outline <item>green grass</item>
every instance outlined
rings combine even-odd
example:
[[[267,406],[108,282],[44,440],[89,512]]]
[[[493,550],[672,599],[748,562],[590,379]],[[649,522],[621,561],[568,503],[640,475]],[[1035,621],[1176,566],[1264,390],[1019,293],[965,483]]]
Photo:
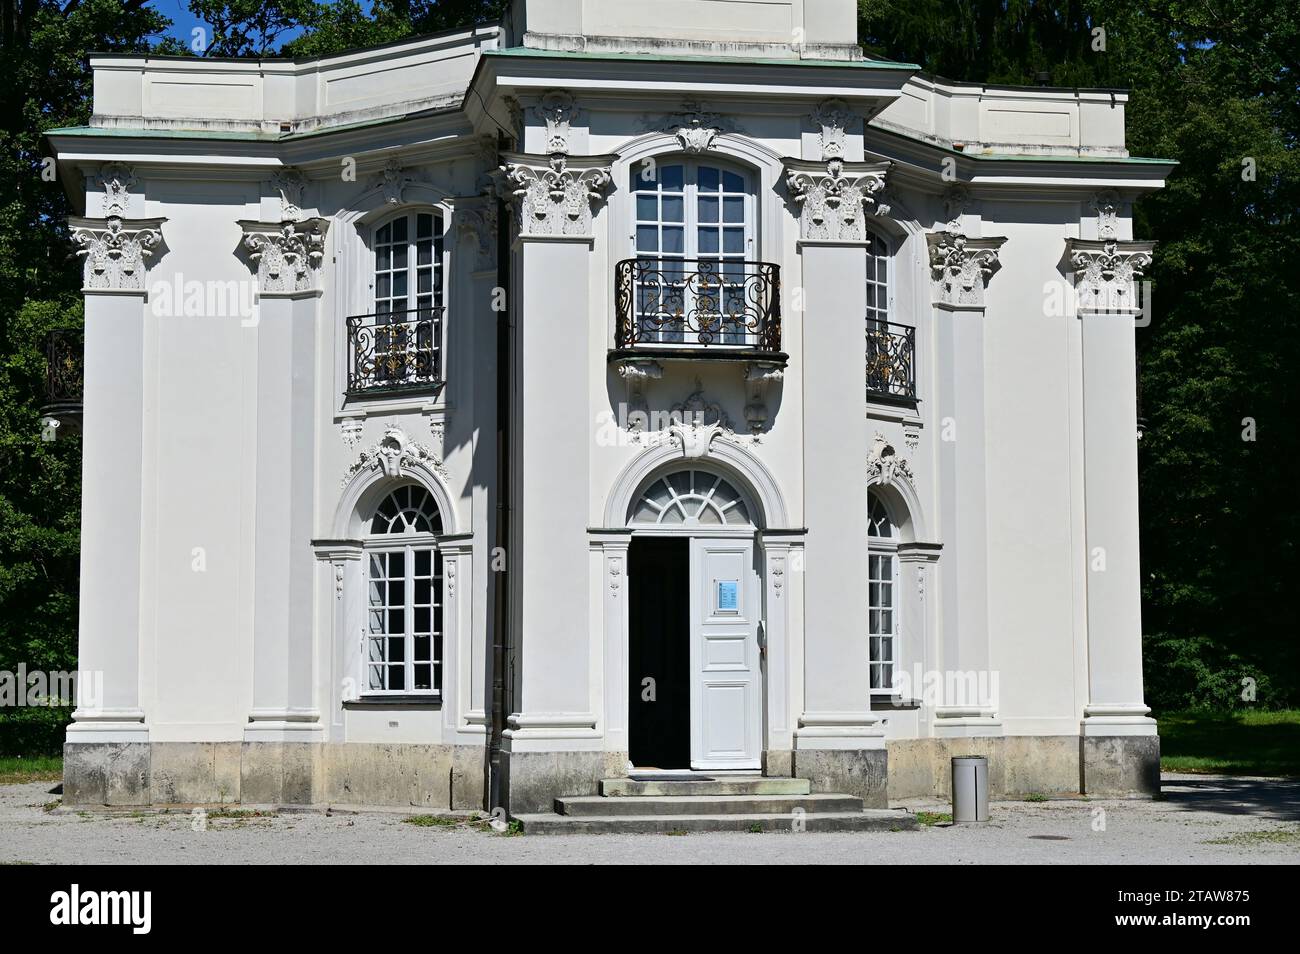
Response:
[[[1275,844],[1288,846],[1300,845],[1300,829],[1277,829],[1273,830],[1243,832],[1208,841],[1207,844],[1247,847],[1269,844]]]
[[[1185,711],[1158,715],[1162,770],[1167,772],[1206,773],[1265,776],[1300,776],[1300,710],[1263,711],[1259,710],[1231,711]]]
[[[63,759],[58,756],[39,756],[35,757],[0,757],[0,784],[15,784],[42,781],[58,781],[62,779],[63,769]]]
[[[453,817],[424,814],[409,816],[403,819],[404,823],[419,827],[454,827],[460,824],[464,819]]]
[[[951,813],[920,811],[916,813],[917,822],[923,826],[933,826],[939,824],[952,822],[952,817]]]

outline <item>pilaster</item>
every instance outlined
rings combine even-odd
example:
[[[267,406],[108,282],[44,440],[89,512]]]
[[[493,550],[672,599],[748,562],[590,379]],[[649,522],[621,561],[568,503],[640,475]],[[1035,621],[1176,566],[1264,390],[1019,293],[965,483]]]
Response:
[[[149,731],[141,700],[142,661],[140,652],[143,441],[145,418],[145,343],[148,260],[162,244],[162,219],[129,220],[118,213],[103,219],[70,218],[73,239],[84,261],[85,331],[83,474],[81,534],[81,587],[78,635],[78,701],[66,736],[69,743],[147,743]],[[106,209],[124,214],[130,202],[125,190],[134,181],[126,172],[108,177]],[[106,789],[103,800],[115,800]]]

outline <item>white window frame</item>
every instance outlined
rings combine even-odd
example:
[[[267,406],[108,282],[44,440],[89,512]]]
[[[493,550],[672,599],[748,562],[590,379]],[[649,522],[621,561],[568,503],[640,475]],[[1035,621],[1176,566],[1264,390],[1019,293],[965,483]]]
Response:
[[[382,699],[386,697],[417,697],[431,701],[441,700],[447,650],[451,638],[445,586],[445,558],[439,547],[437,533],[373,533],[368,530],[362,553],[362,576],[363,588],[359,682],[361,699]],[[387,670],[393,666],[387,661],[378,663],[370,658],[371,645],[378,637],[386,640],[397,638],[387,633],[388,603],[384,602],[382,636],[373,629],[372,612],[373,555],[402,553],[403,555],[403,660],[403,688],[373,688],[371,684],[372,665],[381,665],[385,673],[384,683],[388,682]],[[415,689],[415,666],[421,662],[415,659],[415,642],[420,634],[415,632],[415,574],[416,553],[429,552],[430,564],[429,644],[430,688]],[[399,487],[381,496],[375,511],[385,503]],[[427,488],[410,485],[417,493],[428,494]],[[427,499],[437,512],[437,501],[429,494]],[[384,576],[385,586],[393,578]]]
[[[900,604],[902,593],[899,553],[898,527],[883,500],[869,493],[868,498],[868,514],[872,498],[876,500],[888,516],[892,536],[883,537],[872,534],[870,520],[868,532],[868,575],[866,596],[868,605],[868,686],[871,698],[893,698],[899,694],[893,682],[901,667],[901,626],[902,608]],[[872,585],[883,583],[889,585],[891,598],[888,607],[891,624],[887,633],[874,631],[873,613],[885,608],[883,604],[873,604],[871,595]],[[872,653],[872,646],[875,639],[885,639],[889,648],[889,659],[876,659]],[[889,665],[887,684],[879,687],[872,685],[875,666]],[[872,557],[887,560],[888,571],[878,577],[872,575]]]
[[[757,172],[736,163],[713,157],[698,158],[680,155],[656,157],[654,170],[657,177],[663,169],[679,166],[683,169],[681,192],[638,191],[638,187],[646,182],[640,165],[629,166],[629,174],[632,178],[629,201],[629,249],[632,259],[656,261],[661,269],[666,262],[698,263],[701,259],[714,260],[725,266],[728,261],[753,263],[759,259],[756,253],[758,222]],[[739,253],[725,251],[726,198],[742,197],[744,211],[742,249]],[[692,343],[690,334],[665,329],[659,333],[658,346],[698,347],[698,342]],[[681,197],[683,212],[681,222],[665,221],[662,214],[664,194]],[[702,195],[707,198],[716,195],[719,200],[717,223],[699,221],[699,201]],[[718,227],[718,251],[704,253],[700,248],[700,228],[714,225]],[[678,252],[663,252],[664,227],[682,228],[682,250]],[[719,171],[719,191],[700,193],[699,174],[702,167]],[[639,235],[642,227],[657,228],[656,250],[640,250]],[[656,218],[641,219],[639,196],[656,196]],[[743,187],[739,193],[726,191],[723,172],[741,177]],[[717,341],[710,347],[746,347],[748,343]],[[635,314],[639,315],[639,306],[634,303]],[[683,340],[674,340],[681,333]]]

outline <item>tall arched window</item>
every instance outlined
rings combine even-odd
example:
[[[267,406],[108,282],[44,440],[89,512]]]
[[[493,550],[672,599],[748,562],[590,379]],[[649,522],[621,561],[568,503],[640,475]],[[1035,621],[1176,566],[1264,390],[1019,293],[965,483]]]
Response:
[[[400,212],[377,224],[372,235],[371,313],[347,318],[351,350],[348,391],[352,392],[433,386],[442,380],[441,350],[443,317],[443,220],[439,212],[412,210]]]
[[[696,345],[754,345],[759,339],[761,311],[757,285],[768,280],[750,259],[754,258],[755,195],[750,173],[710,160],[666,159],[648,167],[637,165],[630,170],[630,189],[634,199],[633,248],[637,261],[636,300],[637,340],[650,343]]]
[[[722,477],[701,470],[682,470],[653,481],[633,506],[630,523],[641,524],[695,526],[750,525],[749,511],[739,490]]]
[[[898,583],[897,530],[881,498],[874,492],[868,490],[868,583],[870,690],[873,695],[890,695],[894,693],[893,682],[898,656],[899,607],[897,602],[900,589]]]
[[[380,502],[371,519],[365,549],[367,602],[366,645],[362,683],[365,695],[415,694],[434,696],[440,695],[444,629],[443,618],[442,558],[436,547],[435,536],[443,530],[440,514],[429,492],[419,485],[402,485],[391,492]]]

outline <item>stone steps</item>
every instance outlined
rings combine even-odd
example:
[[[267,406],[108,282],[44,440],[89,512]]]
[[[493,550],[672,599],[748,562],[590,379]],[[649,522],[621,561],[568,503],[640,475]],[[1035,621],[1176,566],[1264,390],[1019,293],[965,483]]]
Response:
[[[697,780],[638,778],[617,778],[600,780],[598,791],[602,797],[638,797],[778,795],[794,796],[809,795],[812,787],[807,779],[748,776],[718,776]]]
[[[791,832],[796,830],[796,817],[790,814],[750,813],[711,813],[688,815],[637,815],[569,816],[554,814],[526,814],[515,816],[526,835],[575,834],[665,834],[681,832]],[[912,830],[916,827],[915,817],[901,810],[866,810],[847,812],[807,813],[799,821],[804,832],[886,831]]]
[[[915,816],[900,810],[863,810],[861,798],[835,793],[812,793],[808,779],[704,776],[696,778],[666,777],[639,777],[601,780],[598,795],[556,798],[554,813],[515,814],[525,834],[661,834],[730,831],[759,832],[896,831],[916,828]]]
[[[807,813],[850,812],[863,810],[862,800],[852,796],[829,794],[799,795],[795,796],[763,794],[714,796],[706,795],[620,797],[586,796],[560,798],[555,800],[556,813],[565,816],[630,816],[738,814],[792,814],[797,808]]]

